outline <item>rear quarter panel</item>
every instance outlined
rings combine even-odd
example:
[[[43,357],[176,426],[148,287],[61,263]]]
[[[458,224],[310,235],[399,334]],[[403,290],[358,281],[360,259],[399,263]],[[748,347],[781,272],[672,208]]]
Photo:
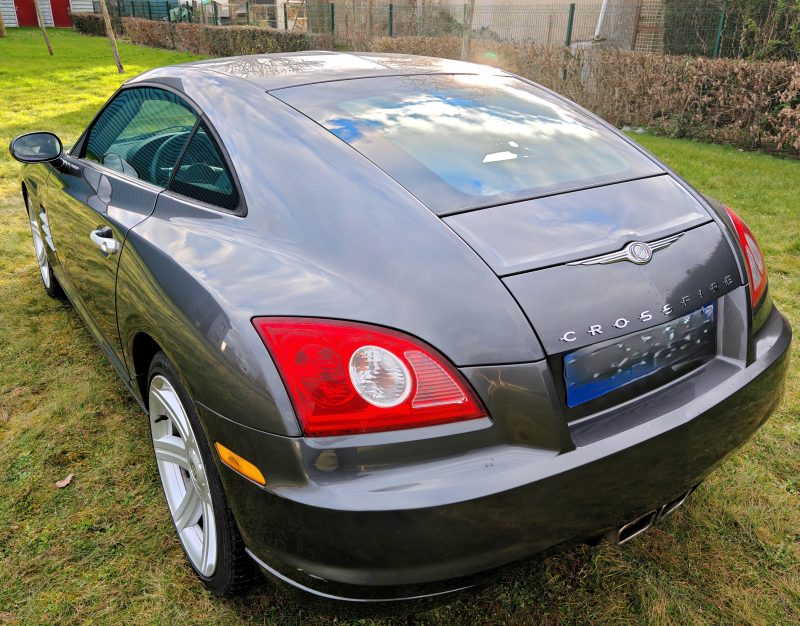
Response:
[[[544,358],[531,326],[508,291],[479,257],[430,211],[358,153],[297,112],[249,84],[222,76],[194,84],[189,71],[181,87],[205,110],[231,156],[247,202],[247,216],[239,217],[194,205],[162,192],[153,215],[129,233],[118,275],[118,319],[129,368],[131,343],[137,332],[148,331],[168,353],[197,401],[230,419],[266,431],[290,435],[299,434],[277,373],[249,320],[256,315],[297,315],[355,320],[400,329],[433,345],[458,366],[527,362]],[[236,87],[237,98],[226,97],[226,91]]]

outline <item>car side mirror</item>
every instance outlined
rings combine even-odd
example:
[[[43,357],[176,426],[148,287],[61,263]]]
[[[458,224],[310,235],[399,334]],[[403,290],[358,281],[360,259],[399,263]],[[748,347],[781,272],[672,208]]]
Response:
[[[14,139],[9,146],[9,150],[13,158],[24,163],[38,163],[55,161],[61,158],[63,151],[63,147],[61,141],[55,134],[48,132],[34,132],[21,135]]]

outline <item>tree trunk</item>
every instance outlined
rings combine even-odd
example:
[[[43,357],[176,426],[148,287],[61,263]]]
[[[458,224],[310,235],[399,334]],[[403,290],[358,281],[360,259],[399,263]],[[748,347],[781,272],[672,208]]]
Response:
[[[36,10],[37,20],[39,25],[45,42],[49,53],[52,57],[53,51],[45,27],[41,11],[38,0],[34,0],[34,5]]]
[[[99,2],[105,25],[107,37],[109,38],[118,72],[120,74],[124,73],[124,69],[120,59],[116,40],[107,6],[105,0],[99,0]]]
[[[5,37],[6,35],[6,31],[4,23],[2,16],[2,14],[0,11],[0,37]]]

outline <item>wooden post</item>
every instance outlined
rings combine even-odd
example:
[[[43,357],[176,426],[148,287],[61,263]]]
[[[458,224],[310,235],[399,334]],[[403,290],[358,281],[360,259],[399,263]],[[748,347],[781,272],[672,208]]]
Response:
[[[634,51],[636,50],[636,45],[638,38],[638,34],[641,17],[641,14],[643,6],[643,0],[639,0],[636,7],[633,20],[633,24],[631,42],[630,49]]]
[[[6,37],[6,31],[4,23],[2,16],[2,14],[0,11],[0,37]]]
[[[475,0],[469,0],[468,4],[464,4],[464,18],[462,42],[461,59],[466,61],[469,57],[472,28],[472,23],[475,4]]]
[[[38,0],[34,0],[34,5],[36,10],[37,20],[41,30],[44,39],[49,53],[52,57],[53,52],[45,27]]]
[[[111,21],[105,0],[99,0],[99,2],[105,25],[107,37],[109,38],[118,72],[120,74],[124,73],[124,69],[120,59],[116,40]]]

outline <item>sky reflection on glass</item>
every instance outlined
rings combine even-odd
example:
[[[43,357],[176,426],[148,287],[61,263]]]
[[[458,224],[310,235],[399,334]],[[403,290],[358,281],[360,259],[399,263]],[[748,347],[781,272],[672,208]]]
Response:
[[[434,209],[448,210],[507,197],[526,197],[564,187],[577,187],[661,172],[652,162],[588,118],[562,105],[548,94],[509,77],[477,75],[440,75],[366,79],[316,86],[314,98],[302,86],[275,94],[297,107],[365,155]]]

